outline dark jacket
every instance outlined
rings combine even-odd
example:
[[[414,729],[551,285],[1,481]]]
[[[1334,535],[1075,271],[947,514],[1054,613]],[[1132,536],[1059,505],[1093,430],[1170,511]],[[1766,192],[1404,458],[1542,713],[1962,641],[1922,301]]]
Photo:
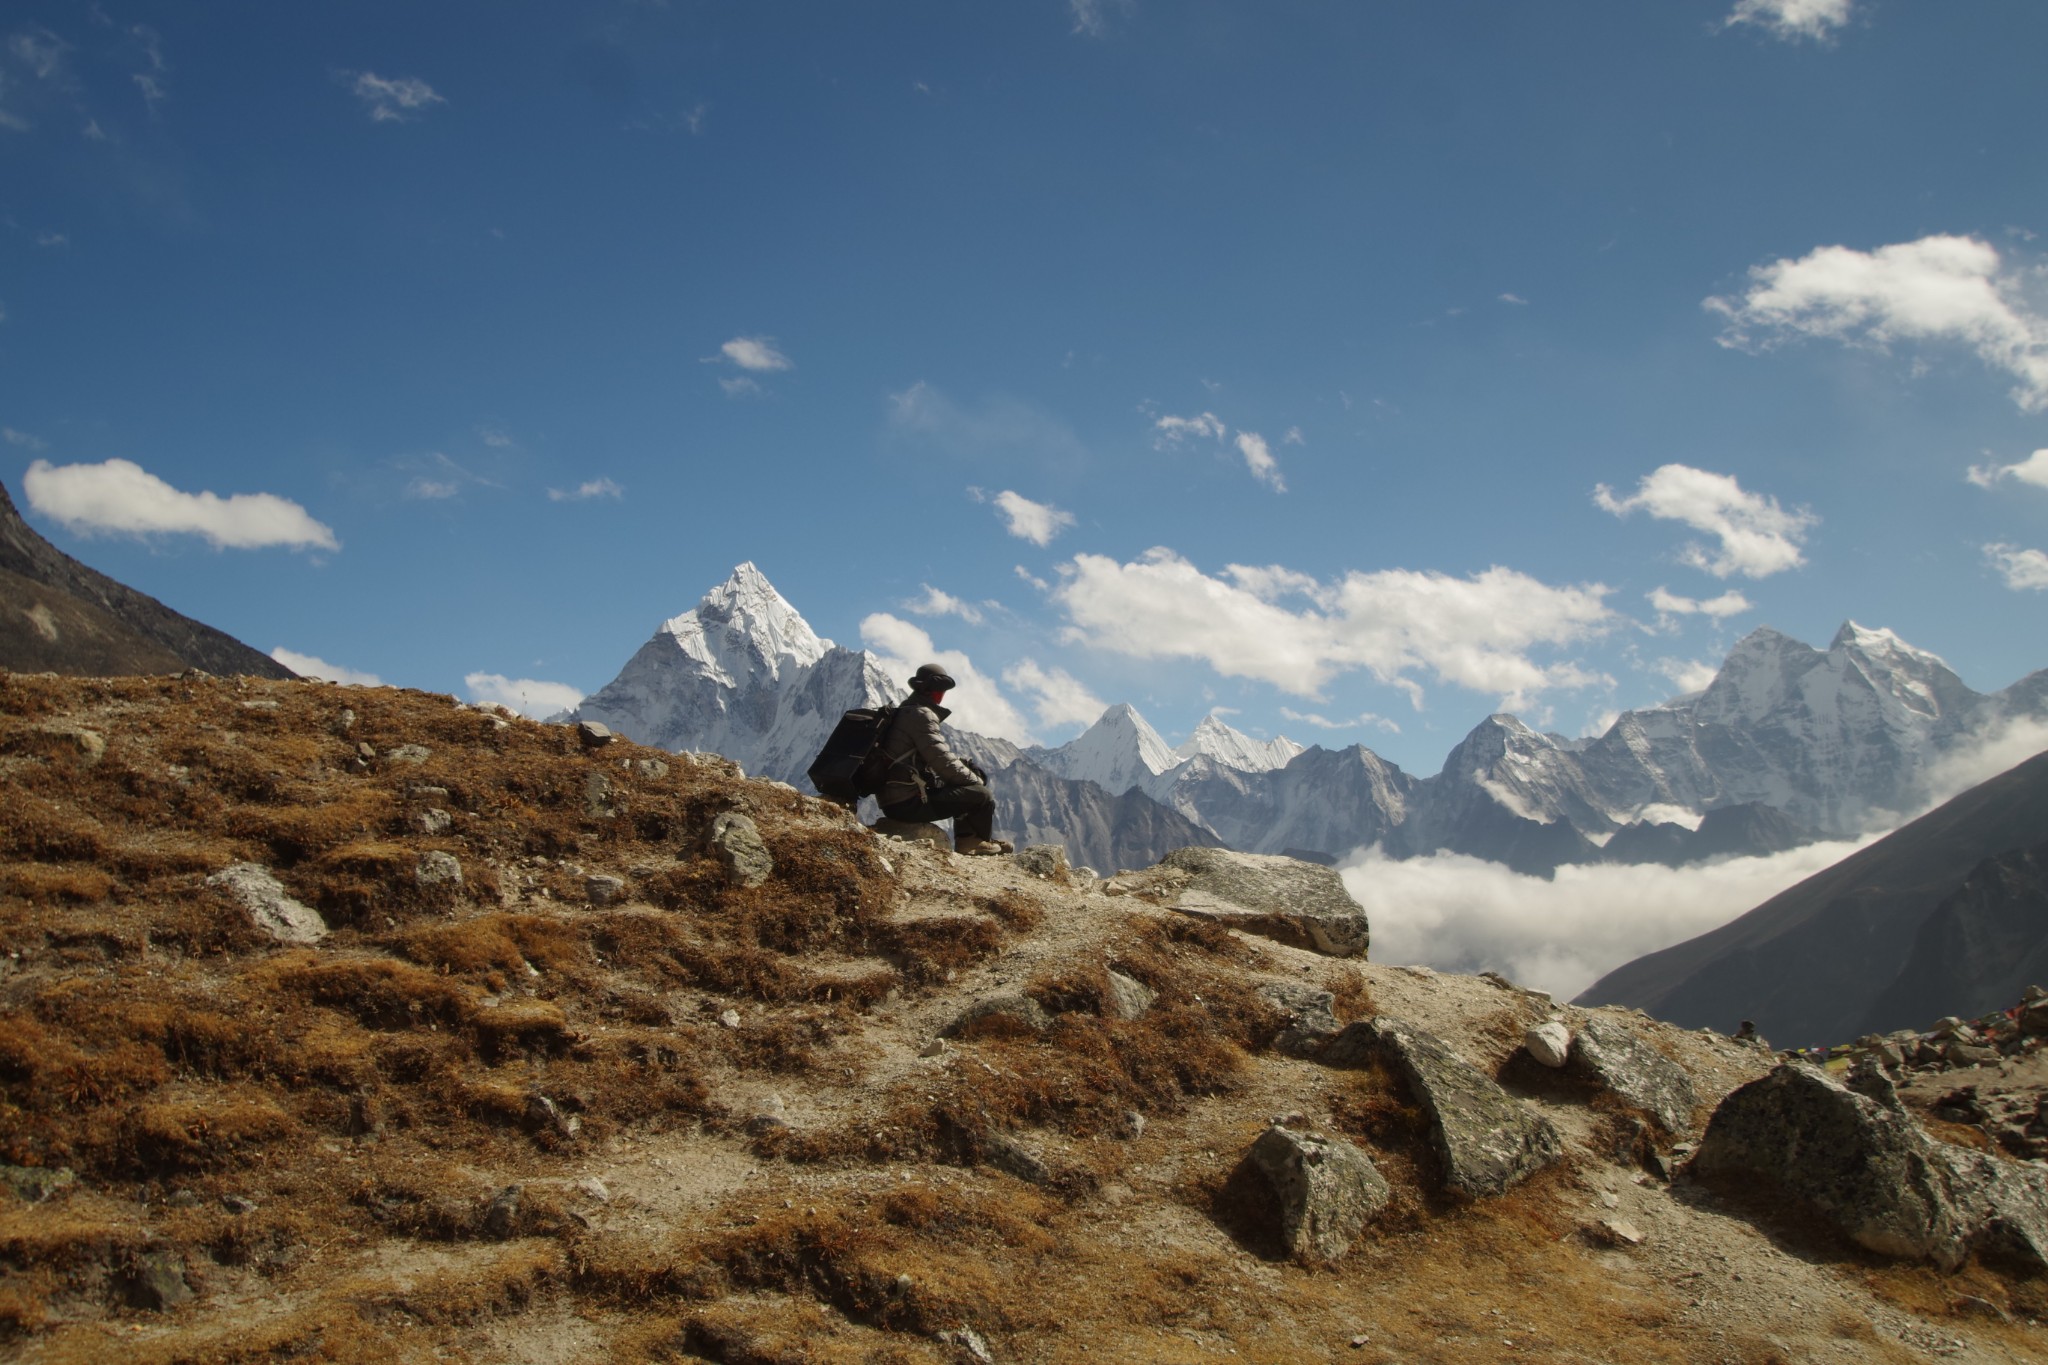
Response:
[[[929,791],[940,786],[963,786],[983,781],[982,777],[951,751],[940,728],[951,710],[915,697],[903,704],[879,745],[890,764],[885,782],[876,794],[879,804],[886,808],[925,800]]]

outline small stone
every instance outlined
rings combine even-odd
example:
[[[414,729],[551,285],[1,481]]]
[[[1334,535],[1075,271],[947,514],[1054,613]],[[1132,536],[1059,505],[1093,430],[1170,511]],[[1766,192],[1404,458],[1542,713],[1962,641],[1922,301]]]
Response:
[[[450,813],[442,809],[430,807],[415,814],[413,821],[416,829],[422,834],[430,836],[442,834],[452,828],[454,821]]]
[[[276,713],[279,709],[279,703],[272,699],[253,699],[240,702],[241,708],[247,711],[262,713]]]
[[[920,1050],[919,1056],[926,1058],[933,1058],[945,1055],[951,1049],[945,1039],[935,1037],[928,1041]]]
[[[132,1307],[150,1311],[160,1311],[192,1301],[195,1295],[185,1277],[183,1260],[173,1252],[146,1253],[137,1258],[126,1278],[126,1299]]]
[[[256,1212],[260,1206],[253,1201],[238,1195],[230,1194],[223,1196],[221,1200],[222,1207],[229,1213],[237,1215],[245,1215]]]
[[[1598,1226],[1603,1239],[1611,1245],[1624,1246],[1639,1246],[1644,1240],[1644,1234],[1630,1221],[1619,1219],[1604,1219]]]
[[[1531,1057],[1544,1066],[1555,1069],[1562,1068],[1568,1060],[1572,1039],[1570,1031],[1561,1020],[1553,1019],[1528,1028],[1524,1036],[1524,1045]]]
[[[719,1020],[724,1027],[735,1030],[741,1027],[742,1019],[737,1009],[728,1008],[720,1013]]]
[[[609,727],[601,723],[592,721],[580,721],[577,728],[578,738],[585,747],[592,748],[602,747],[613,742],[616,737]]]
[[[388,760],[416,765],[425,763],[431,756],[431,750],[425,746],[414,743],[400,744],[382,755]]]
[[[635,761],[635,768],[642,777],[650,779],[665,778],[669,772],[669,765],[661,759],[643,758]]]
[[[418,884],[424,888],[431,888],[449,885],[460,885],[464,879],[459,860],[453,855],[444,851],[430,851],[420,855],[416,866],[415,877]]]
[[[609,1203],[611,1198],[610,1190],[601,1180],[594,1176],[586,1176],[576,1182],[576,1189],[585,1196],[599,1203]]]
[[[1000,1133],[986,1133],[980,1140],[981,1154],[987,1164],[1028,1183],[1043,1185],[1051,1179],[1051,1173],[1042,1158],[1011,1137]]]
[[[356,714],[351,708],[343,708],[337,717],[336,728],[339,733],[344,735],[354,728],[357,718]]]
[[[498,1190],[486,1206],[481,1219],[483,1230],[490,1236],[500,1239],[510,1238],[516,1229],[520,1206],[522,1187],[514,1183]]]
[[[774,862],[755,822],[747,814],[728,812],[718,816],[712,823],[706,839],[708,851],[724,866],[728,879],[739,886],[750,888],[764,884],[774,873]]]
[[[328,933],[327,926],[317,911],[289,896],[271,872],[260,864],[244,862],[233,865],[208,877],[205,885],[223,890],[241,906],[258,928],[278,942],[301,943],[317,942]]]
[[[610,779],[605,773],[594,770],[585,775],[585,814],[590,819],[610,819],[616,817],[617,809],[614,799],[614,788]]]
[[[355,754],[357,759],[366,763],[375,761],[378,756],[374,746],[364,741],[356,743]]]
[[[1147,1126],[1147,1120],[1141,1112],[1133,1109],[1123,1111],[1119,1118],[1116,1129],[1117,1136],[1126,1140],[1134,1141],[1143,1136]]]
[[[1014,862],[1021,869],[1035,876],[1062,883],[1068,879],[1069,865],[1064,845],[1055,844],[1040,844],[1023,847],[1014,856]]]
[[[1156,999],[1156,992],[1136,979],[1110,968],[1106,973],[1107,989],[1103,1000],[1104,1014],[1119,1020],[1132,1021],[1142,1017],[1150,1008]]]
[[[624,895],[626,884],[623,878],[606,874],[594,874],[585,878],[584,886],[587,898],[594,905],[610,905]]]
[[[941,1331],[934,1336],[936,1341],[953,1352],[957,1360],[975,1365],[993,1365],[994,1358],[985,1340],[974,1329],[964,1326]]]

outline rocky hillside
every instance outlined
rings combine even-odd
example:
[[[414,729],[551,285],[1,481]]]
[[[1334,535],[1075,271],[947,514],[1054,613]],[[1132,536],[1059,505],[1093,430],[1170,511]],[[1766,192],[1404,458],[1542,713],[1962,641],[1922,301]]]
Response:
[[[0,666],[18,671],[87,676],[167,673],[193,667],[216,673],[285,678],[295,676],[282,665],[220,631],[193,620],[63,554],[25,523],[4,486],[0,486]]]
[[[2048,1354],[2048,1204],[2037,1167],[1991,1151],[1980,1129],[1920,1116],[1869,1067],[1855,1081],[1625,1011],[1566,1008],[1504,982],[1366,962],[1364,919],[1326,868],[1202,849],[1093,883],[1046,848],[989,860],[879,839],[836,808],[705,761],[410,692],[215,677],[0,678],[0,1354],[32,1362],[1301,1360],[1491,1362],[2027,1361]],[[1815,1151],[1787,1147],[1817,1124],[1829,1139]]]

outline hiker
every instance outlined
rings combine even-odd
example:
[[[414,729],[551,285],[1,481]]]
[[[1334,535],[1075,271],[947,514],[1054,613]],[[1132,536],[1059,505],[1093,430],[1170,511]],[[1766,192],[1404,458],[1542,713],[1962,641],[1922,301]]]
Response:
[[[887,759],[887,777],[875,796],[889,819],[915,823],[953,819],[956,853],[990,856],[1013,852],[1013,844],[993,839],[994,801],[983,770],[953,754],[940,729],[950,711],[939,703],[957,683],[937,664],[924,664],[908,681],[911,694],[878,744]]]

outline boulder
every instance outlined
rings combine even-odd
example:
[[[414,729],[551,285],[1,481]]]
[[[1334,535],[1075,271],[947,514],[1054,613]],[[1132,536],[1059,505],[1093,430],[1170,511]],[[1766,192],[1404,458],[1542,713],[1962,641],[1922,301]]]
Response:
[[[1138,1019],[1149,1009],[1156,999],[1156,992],[1136,979],[1110,968],[1106,973],[1107,985],[1102,1001],[1103,1013],[1112,1018],[1127,1021]]]
[[[483,1232],[490,1237],[501,1240],[509,1238],[517,1231],[521,1204],[522,1188],[519,1184],[501,1187],[484,1206],[479,1219]]]
[[[774,873],[773,859],[754,821],[747,814],[728,812],[718,816],[712,823],[706,842],[708,851],[722,864],[730,881],[745,887],[756,887],[766,882]]]
[[[1289,1021],[1275,1038],[1274,1047],[1286,1055],[1304,1057],[1315,1056],[1328,1041],[1341,1031],[1342,1026],[1334,1014],[1335,999],[1332,992],[1290,983],[1270,983],[1260,987],[1260,994],[1289,1014]]]
[[[383,758],[390,761],[406,763],[416,765],[424,764],[431,756],[432,751],[428,747],[415,743],[405,743],[383,752]]]
[[[626,884],[623,878],[607,874],[592,874],[584,878],[585,895],[591,904],[602,906],[612,904],[624,895]]]
[[[1531,1057],[1544,1066],[1555,1069],[1564,1067],[1568,1061],[1573,1039],[1569,1030],[1561,1020],[1552,1019],[1528,1028],[1524,1036],[1524,1047]]]
[[[1217,848],[1189,847],[1170,852],[1158,866],[1182,874],[1173,908],[1298,947],[1337,957],[1365,956],[1370,941],[1366,911],[1349,895],[1335,869],[1286,857],[1240,853]]]
[[[444,851],[430,851],[420,855],[416,865],[415,878],[419,885],[426,888],[460,884],[463,880],[463,873],[458,859],[453,855]]]
[[[579,741],[586,747],[591,748],[603,747],[612,743],[617,736],[604,724],[592,721],[579,721],[577,729]]]
[[[150,1311],[161,1311],[192,1301],[195,1295],[186,1278],[183,1259],[171,1251],[146,1252],[137,1257],[125,1276],[123,1286],[127,1303],[132,1307]]]
[[[1021,869],[1034,875],[1063,884],[1068,881],[1070,870],[1065,848],[1057,844],[1040,844],[1026,846],[1015,853],[1013,861]]]
[[[2048,1270],[2048,1171],[1931,1139],[1898,1100],[1858,1093],[1816,1068],[1791,1062],[1730,1093],[1713,1113],[1690,1168],[1697,1175],[1760,1183],[1793,1196],[1821,1214],[1857,1245],[1882,1255],[1931,1261],[1944,1269],[1956,1268],[1974,1251],[2015,1262],[2033,1272]]]
[[[329,930],[318,912],[291,897],[268,869],[256,863],[245,862],[232,865],[208,877],[205,885],[222,889],[244,909],[256,926],[279,943],[313,943],[324,937]]]
[[[1699,1099],[1688,1073],[1628,1027],[1597,1015],[1586,1016],[1570,1046],[1569,1066],[1572,1071],[1598,1083],[1628,1105],[1649,1115],[1670,1135],[1680,1135],[1691,1130],[1693,1111]]]
[[[1267,1129],[1245,1155],[1244,1162],[1267,1182],[1279,1203],[1280,1239],[1288,1254],[1304,1264],[1326,1264],[1344,1257],[1369,1222],[1383,1210],[1392,1195],[1389,1186],[1364,1151],[1344,1140],[1297,1131],[1277,1124]]]
[[[1443,1040],[1403,1020],[1383,1017],[1350,1025],[1325,1047],[1323,1059],[1342,1065],[1379,1059],[1404,1083],[1428,1120],[1446,1191],[1467,1199],[1499,1194],[1562,1157],[1562,1142],[1555,1128],[1458,1055]]]
[[[593,770],[586,773],[584,799],[586,817],[592,819],[614,819],[618,813],[614,785],[609,776],[601,771]]]

